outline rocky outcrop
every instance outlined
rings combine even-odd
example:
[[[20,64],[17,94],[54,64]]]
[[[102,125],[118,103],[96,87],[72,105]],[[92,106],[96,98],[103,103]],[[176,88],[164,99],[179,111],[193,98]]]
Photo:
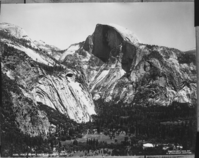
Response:
[[[39,109],[36,103],[30,98],[24,95],[25,88],[19,87],[15,80],[11,79],[4,74],[2,72],[1,76],[2,82],[2,99],[1,116],[2,120],[1,124],[2,134],[15,132],[17,133],[19,131],[15,131],[18,127],[23,134],[33,136],[41,136],[45,139],[49,130],[50,124],[50,123],[46,114],[45,111],[39,110]]]
[[[1,43],[3,48],[1,52],[2,60],[2,72],[7,75],[10,79],[15,81],[22,91],[24,96],[33,101],[36,106],[38,102],[40,102],[51,107],[64,114],[69,118],[74,120],[78,122],[86,122],[90,120],[90,116],[95,113],[94,109],[94,105],[92,97],[84,83],[82,73],[73,67],[67,67],[63,65],[58,61],[40,48],[36,48],[31,46],[32,42],[30,41],[23,40],[11,34],[6,34],[3,28],[0,33],[1,33]]]
[[[54,75],[46,74],[37,82],[37,83],[31,92],[34,96],[35,100],[51,107],[68,116],[69,118],[74,120],[78,122],[85,122],[89,121],[90,117],[90,115],[95,114],[94,108],[94,104],[92,100],[91,95],[88,93],[86,88],[80,83],[76,80],[76,75],[71,73],[62,73]]]
[[[134,37],[132,33],[121,27],[113,25],[104,25],[98,24],[95,29],[94,33],[93,34],[93,48],[92,53],[103,61],[107,63],[110,57],[110,56],[115,57],[119,56],[121,51],[125,52],[123,55],[122,59],[123,65],[122,65],[124,70],[128,70],[129,66],[129,61],[133,59],[133,52],[135,52],[135,47],[133,46],[138,44],[138,40]],[[88,43],[84,44],[87,45],[87,44]]]
[[[94,100],[102,99],[105,102],[121,102],[127,104],[136,104],[143,105],[150,104],[169,105],[174,101],[192,104],[193,100],[196,99],[196,71],[195,53],[183,52],[176,49],[152,45],[143,44],[139,43],[138,39],[128,30],[116,25],[108,25],[98,24],[95,29],[94,33],[92,35],[88,36],[81,48],[75,51],[73,55],[74,60],[78,60],[79,65],[84,73],[86,77],[89,88]],[[97,64],[99,60],[100,59],[100,64]],[[95,63],[93,65],[89,63]]]
[[[25,48],[30,48],[36,50],[37,50],[41,53],[48,55],[53,58],[57,60],[59,59],[62,53],[62,50],[54,46],[48,44],[43,41],[40,40],[38,41],[31,39],[28,35],[23,29],[18,26],[12,24],[6,23],[1,23],[0,26],[1,38],[5,40],[9,38],[12,41],[18,42],[22,45],[24,45],[27,47]],[[4,37],[6,38],[3,38]]]
[[[196,81],[195,79],[196,75],[194,72],[196,67],[193,64],[194,61],[186,64],[179,63],[178,58],[182,54],[177,50],[175,50],[163,47],[154,46],[149,49],[147,45],[140,45],[137,49],[135,62],[132,62],[130,71],[128,72],[113,84],[111,89],[104,89],[100,92],[98,86],[92,89],[93,95],[96,95],[96,89],[98,95],[106,101],[110,101],[121,102],[128,104],[150,105],[151,104],[165,105],[170,105],[174,101],[182,103],[190,103],[190,105],[195,98],[196,100]],[[101,87],[108,83],[100,82]]]
[[[94,100],[102,99],[106,102],[122,102],[126,104],[137,104],[144,105],[148,104],[169,105],[174,101],[191,104],[196,98],[196,64],[193,52],[182,52],[175,49],[158,46],[143,44],[139,43],[137,39],[133,36],[130,36],[133,38],[128,38],[130,33],[129,34],[124,31],[126,29],[118,29],[112,25],[104,25],[98,24],[92,36],[88,37],[94,41],[91,42],[86,41],[84,45],[88,45],[93,42],[93,47],[92,54],[101,59],[105,63],[99,67],[99,68],[92,80],[90,80],[89,85]],[[84,47],[86,51],[88,51],[88,47]]]

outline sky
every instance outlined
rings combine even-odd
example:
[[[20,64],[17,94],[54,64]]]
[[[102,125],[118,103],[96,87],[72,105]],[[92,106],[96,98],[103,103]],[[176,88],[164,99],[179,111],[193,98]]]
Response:
[[[151,44],[176,48],[183,51],[194,49],[196,44],[195,39],[194,16],[194,2],[153,2],[151,3],[58,3],[16,4],[2,4],[0,19],[0,22],[5,22],[14,24],[23,28],[32,39],[41,40],[49,44],[56,46],[61,49],[66,49],[71,44],[80,42],[85,40],[87,36],[93,33],[97,23],[106,24],[113,23],[124,27],[132,31],[140,41],[140,43]]]

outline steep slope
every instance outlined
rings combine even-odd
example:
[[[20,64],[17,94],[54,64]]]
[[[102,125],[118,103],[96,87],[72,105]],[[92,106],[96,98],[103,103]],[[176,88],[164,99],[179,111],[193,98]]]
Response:
[[[105,64],[109,66],[98,72],[94,81],[90,83],[92,94],[98,99],[101,97],[106,102],[112,101],[115,102],[123,102],[129,104],[136,104],[145,105],[149,104],[170,105],[174,101],[182,103],[192,103],[192,99],[196,99],[196,75],[195,70],[196,70],[194,54],[180,52],[179,50],[158,46],[152,46],[138,43],[136,39],[132,41],[127,40],[123,33],[120,33],[119,30],[113,29],[108,38],[99,36],[96,32],[100,32],[99,31],[97,26],[93,36],[93,48],[100,43],[95,41],[99,41],[102,37],[102,41],[107,41],[100,47],[106,47],[108,53],[98,57],[105,61]],[[112,66],[117,62],[126,73],[125,75],[118,74],[118,68]],[[105,25],[100,25],[100,30],[106,30],[107,26]],[[99,52],[93,49],[92,53],[97,55]],[[100,74],[104,79],[99,78]],[[110,79],[112,76],[115,80]]]
[[[145,105],[149,104],[170,105],[174,101],[185,103],[192,103],[192,99],[196,98],[196,75],[194,71],[196,68],[194,64],[193,65],[194,61],[189,63],[181,63],[177,60],[181,55],[179,51],[166,48],[162,47],[154,46],[150,49],[145,45],[140,45],[137,49],[136,59],[134,63],[132,63],[131,68],[126,75],[121,78],[115,85],[113,89],[113,93],[107,89],[104,94],[103,92],[102,98],[106,99],[108,95],[110,97],[118,102],[121,101],[125,102],[129,104],[133,103],[136,104]]]
[[[100,49],[102,50],[106,48],[109,51],[103,56],[97,56],[106,62],[104,63],[109,66],[98,72],[94,81],[90,83],[92,93],[97,99],[102,98],[107,102],[111,101],[116,102],[123,102],[129,104],[133,103],[143,105],[149,104],[170,105],[174,101],[182,103],[192,103],[192,99],[196,99],[196,69],[195,54],[191,53],[184,53],[175,49],[158,46],[153,46],[137,43],[138,40],[131,41],[127,40],[123,33],[120,33],[119,30],[113,29],[108,38],[99,36],[96,32],[100,32],[99,31],[97,26],[93,36],[93,47],[99,44],[99,38],[102,41],[107,41],[100,47],[106,47]],[[125,75],[118,75],[118,68],[112,66],[117,62],[126,73]],[[100,25],[100,30],[106,30],[107,25]],[[99,52],[93,49],[92,53],[97,55]],[[115,80],[113,83],[111,78],[112,76]],[[100,74],[104,79],[99,78]],[[113,76],[118,76],[118,80],[117,78]]]
[[[139,43],[139,40],[129,31],[116,25],[107,25],[97,24],[94,32],[92,35],[88,36],[83,45],[81,46],[72,53],[64,58],[62,58],[62,62],[66,61],[73,58],[73,61],[78,61],[79,65],[84,73],[94,100],[102,99],[105,102],[111,102],[115,103],[120,102],[127,104],[149,105],[153,104],[164,105],[169,105],[174,101],[192,104],[192,102],[196,97],[196,68],[195,55],[194,53],[182,52],[176,49],[144,44]],[[89,64],[91,60],[96,61],[94,65]],[[88,61],[86,63],[81,61]]]
[[[3,119],[2,122],[2,133],[9,132],[8,130],[12,128],[15,130],[14,128],[15,126],[19,128],[22,132],[22,133],[34,136],[43,135],[41,136],[46,137],[47,134],[50,126],[50,124],[47,117],[45,112],[38,109],[37,105],[31,99],[26,97],[23,93],[21,88],[19,87],[18,86],[16,82],[12,80],[4,74],[2,74],[2,102],[3,104],[1,114]],[[6,111],[9,112],[9,117],[7,115]],[[10,110],[8,111],[5,109],[9,109],[10,107]],[[9,125],[13,125],[11,126],[9,128]]]
[[[18,26],[12,25],[14,24],[5,23],[1,23],[0,27],[1,35],[1,36],[5,36],[7,38],[11,39],[11,41],[17,41],[21,43],[22,45],[26,45],[26,47],[30,47],[35,50],[39,50],[41,52],[45,54],[47,54],[56,59],[59,59],[62,53],[62,50],[54,46],[46,44],[46,43],[40,40],[41,41],[32,40],[24,30]]]
[[[5,27],[3,23],[0,31],[1,35],[1,41],[2,49],[1,53],[2,63],[1,61],[2,68],[2,72],[8,76],[11,80],[15,81],[20,88],[23,93],[23,95],[33,101],[36,106],[38,101],[53,108],[64,114],[69,118],[74,120],[78,122],[86,122],[90,120],[90,115],[95,114],[93,101],[82,79],[82,73],[75,69],[71,69],[61,64],[54,58],[41,47],[34,47],[35,41],[33,44],[32,40],[25,40],[22,38],[24,33],[17,27],[9,27],[11,26]],[[17,30],[17,35],[13,33],[13,29]]]

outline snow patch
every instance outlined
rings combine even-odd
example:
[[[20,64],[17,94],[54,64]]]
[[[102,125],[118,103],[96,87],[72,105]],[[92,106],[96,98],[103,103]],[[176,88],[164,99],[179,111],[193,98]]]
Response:
[[[63,62],[67,55],[72,54],[74,54],[76,50],[77,51],[80,47],[80,45],[79,44],[76,44],[72,45],[64,52],[60,58],[60,62]]]
[[[30,49],[22,46],[17,46],[10,43],[7,43],[7,45],[8,45],[15,48],[16,49],[17,49],[24,52],[31,58],[35,61],[41,63],[42,63],[49,66],[53,66],[55,64],[53,60],[53,64],[51,59],[51,64],[50,62],[45,60],[44,57],[41,57],[43,56]]]
[[[103,81],[103,78],[105,78],[107,74],[108,74],[110,70],[105,70],[103,71],[102,71],[100,75],[96,78],[94,83],[91,89],[91,92],[94,88],[96,84],[97,85],[102,79]]]
[[[129,41],[135,44],[139,43],[139,41],[135,34],[133,33],[129,30],[128,29],[116,24],[107,24],[110,26],[114,28],[123,36],[125,40]]]
[[[28,36],[26,32],[21,28],[12,24],[5,23],[1,23],[0,26],[0,30],[4,30],[9,33],[13,36],[15,36],[17,38],[21,38],[26,37],[27,39]]]

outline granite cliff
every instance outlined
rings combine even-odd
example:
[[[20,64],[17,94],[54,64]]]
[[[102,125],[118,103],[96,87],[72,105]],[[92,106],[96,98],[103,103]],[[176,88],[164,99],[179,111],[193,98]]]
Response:
[[[63,114],[68,118],[80,123],[89,121],[92,115],[96,114],[95,102],[99,100],[103,103],[120,103],[131,107],[135,105],[144,106],[157,105],[162,106],[166,106],[170,105],[174,102],[187,103],[191,106],[196,99],[196,67],[195,54],[192,52],[185,52],[172,48],[144,44],[139,41],[134,34],[126,29],[116,25],[110,24],[111,25],[97,24],[94,33],[90,35],[82,42],[73,44],[65,50],[61,50],[42,41],[34,41],[19,27],[3,22],[0,26],[1,66],[2,77],[12,83],[17,91],[13,90],[9,91],[10,86],[4,87],[12,102],[14,111],[17,113],[17,123],[22,124],[20,127],[22,131],[30,127],[23,122],[21,117],[27,113],[28,119],[30,119],[30,114],[35,117],[36,122],[40,122],[42,128],[37,131],[47,133],[50,125],[45,111],[39,109],[40,104],[45,105]],[[32,124],[30,128],[34,129],[37,125]]]

